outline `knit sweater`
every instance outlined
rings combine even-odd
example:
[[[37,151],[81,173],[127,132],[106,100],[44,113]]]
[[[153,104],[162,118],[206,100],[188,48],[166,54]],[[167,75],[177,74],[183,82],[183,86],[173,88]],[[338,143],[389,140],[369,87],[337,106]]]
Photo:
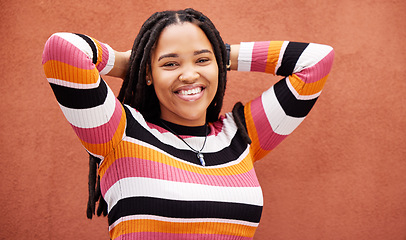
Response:
[[[192,239],[243,240],[252,239],[260,220],[263,203],[262,192],[254,170],[254,163],[272,150],[304,120],[320,94],[331,69],[334,53],[333,49],[326,45],[279,41],[241,43],[238,60],[238,71],[255,71],[279,75],[284,77],[260,96],[239,109],[240,116],[252,142],[248,145],[239,132],[232,113],[225,114],[209,126],[187,127],[164,122],[194,149],[201,149],[209,131],[203,151],[206,166],[202,166],[194,151],[158,121],[154,123],[147,122],[137,110],[118,101],[111,90],[101,77],[112,69],[115,59],[114,52],[110,46],[88,36],[69,33],[58,33],[51,36],[46,43],[43,55],[43,65],[45,73],[62,111],[83,145],[89,153],[101,159],[99,170],[102,194],[108,205],[108,219],[110,238],[115,239]]]

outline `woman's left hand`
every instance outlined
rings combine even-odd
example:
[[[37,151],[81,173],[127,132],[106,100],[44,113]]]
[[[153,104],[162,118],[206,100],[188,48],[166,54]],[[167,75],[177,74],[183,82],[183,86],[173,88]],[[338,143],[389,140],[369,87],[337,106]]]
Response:
[[[130,57],[132,51],[131,50],[127,50],[129,51],[123,52],[114,51],[115,53],[115,59],[114,66],[111,70],[107,75],[110,76],[119,78],[124,79],[126,76],[128,69],[129,65],[129,61]]]

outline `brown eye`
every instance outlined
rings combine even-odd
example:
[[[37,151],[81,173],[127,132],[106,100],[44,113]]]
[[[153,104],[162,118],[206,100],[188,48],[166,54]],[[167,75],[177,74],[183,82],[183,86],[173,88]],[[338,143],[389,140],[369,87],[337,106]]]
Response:
[[[162,65],[164,67],[174,67],[178,65],[176,62],[168,62]]]
[[[195,62],[200,63],[205,63],[209,61],[209,59],[207,58],[200,58]]]

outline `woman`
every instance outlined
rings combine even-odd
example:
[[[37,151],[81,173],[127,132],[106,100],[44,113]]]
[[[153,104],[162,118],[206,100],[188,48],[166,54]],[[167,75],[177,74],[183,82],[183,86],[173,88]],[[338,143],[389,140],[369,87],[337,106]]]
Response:
[[[91,163],[96,158],[102,198],[106,199],[110,234],[112,239],[252,239],[260,220],[263,202],[261,190],[252,164],[267,154],[299,125],[311,109],[319,95],[331,68],[334,53],[331,47],[325,45],[289,42],[265,42],[243,43],[230,46],[224,43],[211,21],[201,13],[192,9],[154,13],[143,25],[130,52],[117,52],[107,45],[85,35],[62,33],[53,34],[47,42],[43,54],[44,70],[63,112],[91,157]],[[226,85],[226,70],[259,71],[286,77],[246,105],[236,104],[232,112],[219,117]],[[103,74],[125,78],[117,100],[102,78]],[[88,217],[94,215],[94,182],[90,182]],[[102,200],[98,207],[105,208]],[[89,178],[94,177],[91,169]]]

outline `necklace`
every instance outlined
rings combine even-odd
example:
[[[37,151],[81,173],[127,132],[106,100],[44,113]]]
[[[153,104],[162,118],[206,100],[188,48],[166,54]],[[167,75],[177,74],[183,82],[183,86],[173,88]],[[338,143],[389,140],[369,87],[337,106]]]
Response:
[[[175,135],[187,145],[196,155],[200,162],[202,166],[204,166],[206,165],[204,160],[204,156],[202,152],[201,152],[205,146],[207,138],[207,133],[208,135],[207,128],[207,124],[205,124],[205,137],[203,145],[200,150],[197,150],[192,147],[182,138],[174,131],[162,121],[161,122],[169,131]]]

